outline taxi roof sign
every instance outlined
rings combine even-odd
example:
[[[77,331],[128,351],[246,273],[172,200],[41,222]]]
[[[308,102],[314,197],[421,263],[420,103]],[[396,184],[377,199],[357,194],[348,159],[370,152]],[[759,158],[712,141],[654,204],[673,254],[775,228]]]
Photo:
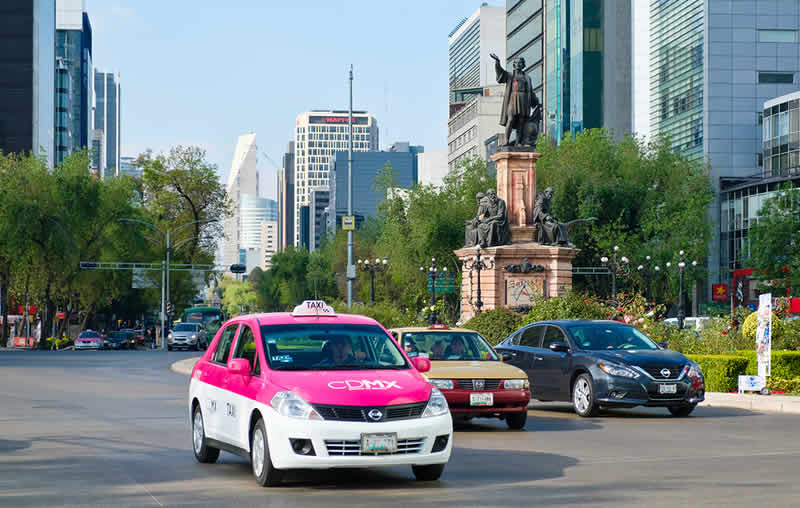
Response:
[[[294,308],[292,315],[297,317],[306,316],[335,316],[336,314],[333,308],[323,301],[319,300],[306,300]]]

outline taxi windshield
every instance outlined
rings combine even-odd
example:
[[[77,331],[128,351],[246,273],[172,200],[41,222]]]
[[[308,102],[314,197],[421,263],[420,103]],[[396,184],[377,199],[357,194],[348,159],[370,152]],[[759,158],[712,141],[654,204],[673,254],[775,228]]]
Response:
[[[417,356],[427,357],[431,360],[479,360],[498,361],[498,357],[486,341],[478,334],[474,332],[463,332],[453,331],[451,332],[408,332],[403,335],[403,346],[410,357]]]
[[[363,325],[329,324],[317,324],[299,325],[261,325],[261,334],[268,363],[272,370],[364,370],[387,369],[409,369],[409,365],[394,341],[379,326]]]

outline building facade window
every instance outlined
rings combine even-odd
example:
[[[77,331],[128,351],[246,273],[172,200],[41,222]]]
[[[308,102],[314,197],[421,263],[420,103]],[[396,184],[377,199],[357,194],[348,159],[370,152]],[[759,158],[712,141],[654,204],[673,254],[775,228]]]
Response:
[[[758,84],[790,84],[794,83],[794,73],[792,72],[758,71]]]
[[[759,42],[786,43],[793,43],[797,42],[797,30],[775,29],[760,29],[758,32],[758,38]]]

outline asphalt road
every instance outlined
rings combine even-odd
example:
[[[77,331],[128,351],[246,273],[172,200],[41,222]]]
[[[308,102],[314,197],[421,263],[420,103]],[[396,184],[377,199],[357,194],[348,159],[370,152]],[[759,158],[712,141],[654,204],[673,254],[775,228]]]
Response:
[[[798,415],[752,413],[744,410],[700,408],[689,419],[672,419],[664,409],[619,410],[591,419],[579,419],[566,406],[544,405],[530,412],[527,428],[521,432],[507,431],[504,424],[488,420],[457,430],[453,456],[440,482],[416,483],[409,468],[312,472],[292,475],[286,486],[267,490],[256,485],[246,461],[223,452],[217,465],[196,464],[192,454],[186,398],[189,378],[169,371],[169,364],[194,353],[82,351],[78,352],[0,352],[0,507],[70,506],[272,506],[388,507],[393,506],[665,506],[800,506],[800,444],[797,439]]]

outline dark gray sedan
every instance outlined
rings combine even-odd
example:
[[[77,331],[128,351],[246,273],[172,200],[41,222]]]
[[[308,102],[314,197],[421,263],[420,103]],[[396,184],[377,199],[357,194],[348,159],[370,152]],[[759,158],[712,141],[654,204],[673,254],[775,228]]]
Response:
[[[601,407],[632,407],[641,405],[667,408],[675,416],[688,416],[700,401],[704,401],[705,385],[701,367],[680,353],[666,349],[632,326],[614,321],[563,320],[532,323],[511,334],[495,348],[507,362],[520,368],[528,374],[533,398],[542,401],[570,401],[579,416],[593,416]]]

